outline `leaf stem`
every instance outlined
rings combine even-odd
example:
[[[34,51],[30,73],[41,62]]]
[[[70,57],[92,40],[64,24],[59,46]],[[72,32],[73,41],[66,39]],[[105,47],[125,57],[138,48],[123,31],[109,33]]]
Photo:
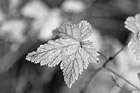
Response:
[[[107,59],[105,63],[104,63],[102,67],[104,67],[105,68],[107,64],[111,61],[118,55],[127,47],[125,46],[123,47],[117,52],[112,56]]]
[[[125,46],[121,48],[118,52],[114,54],[113,58],[114,58],[127,47]]]

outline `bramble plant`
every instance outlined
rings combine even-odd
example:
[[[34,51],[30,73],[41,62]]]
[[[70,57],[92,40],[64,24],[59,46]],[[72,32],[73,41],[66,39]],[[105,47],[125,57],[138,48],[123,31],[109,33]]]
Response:
[[[112,56],[108,58],[104,55],[97,49],[96,50],[95,46],[89,38],[90,35],[93,34],[94,30],[90,24],[90,23],[84,20],[80,22],[77,24],[73,24],[69,22],[64,24],[58,28],[57,27],[57,31],[59,38],[55,40],[49,40],[47,44],[41,45],[40,46],[36,51],[29,53],[26,57],[27,60],[32,62],[35,63],[40,63],[41,67],[43,65],[48,65],[49,67],[53,67],[59,64],[60,64],[60,68],[63,70],[64,80],[69,88],[71,88],[73,83],[78,79],[79,73],[80,75],[83,71],[83,69],[87,69],[89,63],[97,63],[99,60],[98,55],[103,56],[106,60],[102,66],[98,68],[92,76],[91,78],[93,78],[101,69],[105,69],[110,72],[122,79],[130,85],[134,87],[137,91],[140,91],[140,87],[134,84],[128,80],[124,77],[120,75],[116,72],[111,69],[106,67],[106,65],[110,62],[120,53],[124,50],[126,46],[128,46],[128,48],[133,54],[137,60],[140,60],[140,14],[138,14],[134,17],[128,17],[125,22],[125,28],[126,28],[132,32],[133,32],[134,35],[133,36],[129,43],[121,49],[117,53]],[[90,81],[91,80],[89,80],[86,85],[83,89],[82,91],[85,91]]]

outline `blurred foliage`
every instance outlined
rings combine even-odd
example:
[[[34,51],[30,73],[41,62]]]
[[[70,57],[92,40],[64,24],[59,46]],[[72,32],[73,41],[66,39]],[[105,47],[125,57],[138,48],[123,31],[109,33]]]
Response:
[[[108,57],[112,55],[116,52],[114,49],[115,42],[120,42],[116,44],[122,45],[126,44],[130,34],[124,27],[124,23],[125,19],[129,16],[134,15],[140,11],[140,0],[0,0],[0,93],[79,93],[85,81],[88,77],[91,72],[92,72],[104,62],[103,58],[100,59],[99,65],[95,64],[91,64],[82,74],[78,79],[71,89],[67,88],[64,82],[62,72],[59,67],[49,68],[46,66],[41,67],[39,64],[34,64],[29,62],[25,60],[27,53],[37,49],[40,45],[46,43],[50,39],[55,39],[52,34],[52,30],[59,26],[63,23],[67,21],[72,21],[74,24],[84,19],[90,22],[93,26],[99,32],[95,33],[96,38],[95,43],[100,44],[96,46]],[[109,93],[114,85],[112,78],[109,72],[103,70],[97,74],[97,76],[93,79],[88,88],[87,93]],[[110,66],[115,67],[119,69],[119,66],[116,59],[113,64],[110,64]],[[130,91],[121,89],[119,93],[130,93]],[[115,40],[109,44],[109,40]],[[73,6],[76,1],[77,5]],[[110,39],[106,39],[110,36]],[[72,2],[74,3],[67,3]]]

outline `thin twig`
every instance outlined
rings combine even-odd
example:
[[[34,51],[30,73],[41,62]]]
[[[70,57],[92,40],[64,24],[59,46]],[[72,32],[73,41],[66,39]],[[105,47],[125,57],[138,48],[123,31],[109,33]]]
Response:
[[[114,54],[113,58],[114,58],[127,47],[125,46],[121,48],[118,52]]]
[[[129,84],[136,88],[136,89],[140,91],[140,88],[139,88],[129,81],[122,76],[120,75],[116,72],[109,68],[104,68],[108,71],[111,72],[125,81]]]
[[[111,57],[109,57],[103,65],[104,66],[101,66],[105,68],[107,64],[115,58],[118,54],[124,50],[126,46],[123,47]]]
[[[107,60],[107,57],[103,54],[101,52],[97,52],[106,60]]]

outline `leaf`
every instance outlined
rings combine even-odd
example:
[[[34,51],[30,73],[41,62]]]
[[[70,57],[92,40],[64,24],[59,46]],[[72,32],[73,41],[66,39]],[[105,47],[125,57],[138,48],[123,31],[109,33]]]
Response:
[[[67,24],[60,27],[61,29],[60,36],[61,38],[54,41],[52,40],[48,41],[48,43],[40,46],[37,50],[33,52],[28,54],[26,58],[28,60],[35,63],[40,63],[40,65],[47,65],[50,67],[52,67],[58,65],[60,62],[60,66],[63,71],[64,79],[64,80],[69,88],[71,88],[72,84],[78,79],[79,74],[81,74],[84,68],[87,69],[89,63],[93,63],[97,61],[98,59],[98,54],[96,49],[91,42],[87,41],[83,41],[85,37],[86,39],[91,32],[93,30],[90,28],[91,29],[90,31],[88,27],[89,26],[85,27],[84,26],[85,21],[83,21],[76,25],[68,24]],[[77,31],[79,32],[76,32]]]
[[[133,37],[128,44],[128,47],[135,56],[138,61],[140,58],[140,33],[139,35],[140,31],[140,14],[138,14],[134,17],[128,17],[125,22],[125,28],[126,28],[134,33],[134,36]]]
[[[140,14],[138,14],[134,17],[128,17],[125,22],[125,28],[126,28],[136,34],[140,32]]]
[[[64,39],[58,39],[55,41],[51,41],[53,40],[48,41],[48,43],[40,46],[37,50],[36,52],[29,53],[27,57],[27,60],[32,61],[30,62],[40,63],[40,65],[49,65],[47,66],[51,67],[55,66],[61,62],[63,57],[65,57],[65,55],[62,55],[62,52],[68,48],[70,50],[67,52],[70,54],[72,53],[69,53],[71,50],[71,52],[75,51],[72,49],[76,49],[78,47],[78,43],[77,42],[73,42],[75,41],[71,39],[62,40]]]
[[[77,50],[70,55],[67,55],[63,61],[62,61],[61,65],[61,69],[63,69],[64,79],[69,88],[70,88],[75,81],[76,80],[77,80],[79,74],[81,74],[84,68],[87,69],[89,63],[90,63],[94,62],[98,60],[97,55],[98,57],[97,51],[93,48],[95,47],[86,47],[89,45],[84,45],[83,48],[79,47],[80,48],[76,49]]]

